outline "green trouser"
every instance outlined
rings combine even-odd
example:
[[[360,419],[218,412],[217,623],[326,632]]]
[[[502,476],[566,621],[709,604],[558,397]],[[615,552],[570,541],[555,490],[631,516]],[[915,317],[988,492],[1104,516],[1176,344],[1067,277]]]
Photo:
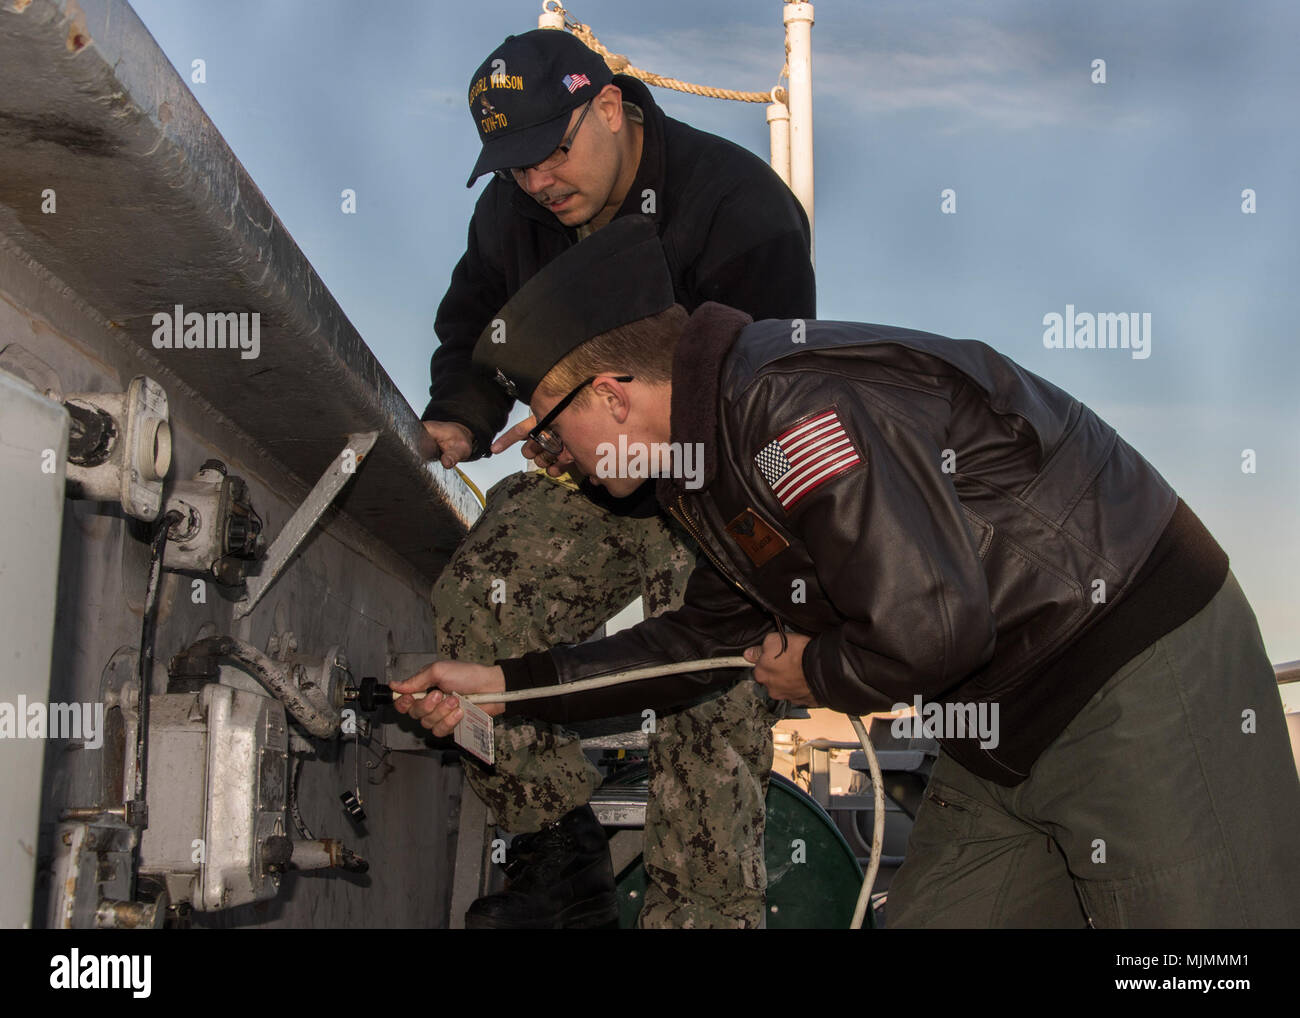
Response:
[[[647,616],[679,607],[697,553],[685,534],[660,516],[638,519],[611,515],[579,494],[535,471],[509,476],[489,490],[485,509],[435,584],[432,595],[439,652],[443,657],[482,663],[586,639],[619,610],[643,594]],[[649,883],[639,921],[643,927],[757,927],[763,920],[766,875],[763,846],[766,792],[773,754],[771,726],[780,717],[759,684],[744,678],[727,692],[690,708],[656,717],[649,741],[650,792],[646,815],[644,860]],[[495,774],[473,763],[466,768],[471,785],[505,829],[517,834],[535,831],[587,802],[601,777],[582,752],[578,736],[550,723],[497,719]]]
[[[888,892],[887,919],[889,927],[1083,927],[1168,928],[1300,927],[1300,789],[1276,682],[1252,610],[1230,572],[1222,588],[1196,616],[1134,657],[1114,674],[1035,763],[1027,780],[1011,789],[977,777],[943,753],[936,764],[900,870]]]

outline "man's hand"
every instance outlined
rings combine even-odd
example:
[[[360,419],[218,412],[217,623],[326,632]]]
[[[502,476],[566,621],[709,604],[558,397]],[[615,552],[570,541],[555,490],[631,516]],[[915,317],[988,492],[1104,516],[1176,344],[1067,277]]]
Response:
[[[805,647],[811,642],[811,638],[797,633],[787,632],[786,636],[787,648],[783,653],[781,636],[776,633],[767,634],[761,646],[748,648],[744,653],[745,659],[757,663],[753,675],[754,679],[766,688],[772,698],[788,701],[796,705],[812,707],[819,706],[807,684],[802,667],[802,655]]]
[[[472,450],[473,435],[467,427],[456,422],[423,421],[428,440],[422,444],[421,452],[426,460],[439,458],[443,467],[450,469],[459,462],[468,458]]]
[[[558,460],[536,443],[531,441],[526,441],[528,434],[537,424],[536,415],[531,415],[498,436],[491,446],[491,453],[496,454],[504,451],[517,442],[524,441],[522,453],[525,458],[533,462],[539,468],[545,468],[550,476],[557,477],[567,472],[567,467],[572,461],[566,450]]]
[[[392,690],[404,694],[394,701],[395,709],[416,719],[436,736],[450,735],[464,714],[455,696],[446,695],[450,693],[468,693],[505,692],[504,673],[500,667],[475,665],[456,661],[437,661],[406,680],[389,684]],[[505,703],[478,703],[479,707],[491,717],[504,713]],[[408,694],[432,689],[424,698],[418,700]]]

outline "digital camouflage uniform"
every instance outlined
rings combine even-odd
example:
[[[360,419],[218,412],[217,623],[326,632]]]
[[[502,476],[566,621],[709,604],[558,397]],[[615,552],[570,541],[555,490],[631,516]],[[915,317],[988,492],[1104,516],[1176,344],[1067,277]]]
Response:
[[[581,642],[640,594],[648,617],[679,607],[696,557],[695,545],[675,524],[656,514],[648,519],[613,515],[541,471],[509,475],[488,491],[485,509],[437,581],[432,594],[440,656],[484,664],[557,645]],[[764,805],[772,759],[771,725],[780,718],[779,708],[752,679],[742,678],[726,692],[689,708],[657,717],[649,739],[650,794],[646,812],[644,862],[649,881],[639,922],[646,927],[756,927],[762,923],[766,874],[763,852]],[[535,831],[587,802],[601,778],[573,733],[553,724],[497,718],[495,774],[471,761],[466,777],[502,827],[516,834]]]

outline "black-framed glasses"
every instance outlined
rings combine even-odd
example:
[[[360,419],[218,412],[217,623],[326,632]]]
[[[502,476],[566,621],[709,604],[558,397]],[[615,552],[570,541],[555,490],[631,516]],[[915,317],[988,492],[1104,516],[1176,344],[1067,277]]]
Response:
[[[578,132],[594,101],[594,97],[585,106],[574,127],[550,156],[540,162],[528,167],[522,167],[497,169],[493,172],[500,178],[507,181],[517,181],[529,170],[548,171],[556,168],[565,163]]]
[[[550,426],[564,409],[573,401],[584,388],[603,376],[599,375],[590,377],[571,390],[528,434],[528,439],[538,445],[551,457],[557,458],[564,452],[564,444],[556,434],[550,430]],[[635,376],[627,375],[613,376],[617,382],[626,383],[633,381]]]

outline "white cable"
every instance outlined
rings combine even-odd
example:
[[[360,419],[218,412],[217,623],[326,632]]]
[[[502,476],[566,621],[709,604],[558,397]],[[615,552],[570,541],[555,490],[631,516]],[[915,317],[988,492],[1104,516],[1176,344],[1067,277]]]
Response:
[[[860,929],[868,908],[870,896],[882,857],[885,818],[883,784],[883,776],[867,730],[859,716],[848,715],[867,757],[873,789],[873,829],[871,853],[867,870],[854,913],[850,929]]]
[[[499,703],[544,698],[581,692],[660,676],[732,667],[754,668],[754,664],[741,656],[729,656],[638,668],[556,685],[506,692],[472,694],[460,697],[470,703]],[[882,855],[885,817],[882,773],[867,731],[860,717],[848,715],[867,757],[873,789],[874,818],[872,847],[868,867],[855,909],[851,928],[860,929],[864,919]],[[420,700],[427,692],[408,694]],[[396,700],[401,694],[394,692],[393,696]]]
[[[591,678],[553,685],[506,692],[495,692],[464,695],[456,694],[459,698],[471,703],[503,703],[551,697],[611,686],[653,677],[718,668],[735,667],[753,668],[754,664],[740,655],[688,661],[621,671]],[[391,697],[395,700],[405,694],[417,700],[424,699],[434,689],[404,694],[394,690]]]
[[[648,678],[683,673],[731,667],[753,668],[755,664],[740,656],[734,656],[678,662],[673,664],[651,666],[617,672],[602,676],[549,686],[499,693],[482,693],[461,697],[473,703],[484,703],[511,702],[563,695],[616,685]]]

